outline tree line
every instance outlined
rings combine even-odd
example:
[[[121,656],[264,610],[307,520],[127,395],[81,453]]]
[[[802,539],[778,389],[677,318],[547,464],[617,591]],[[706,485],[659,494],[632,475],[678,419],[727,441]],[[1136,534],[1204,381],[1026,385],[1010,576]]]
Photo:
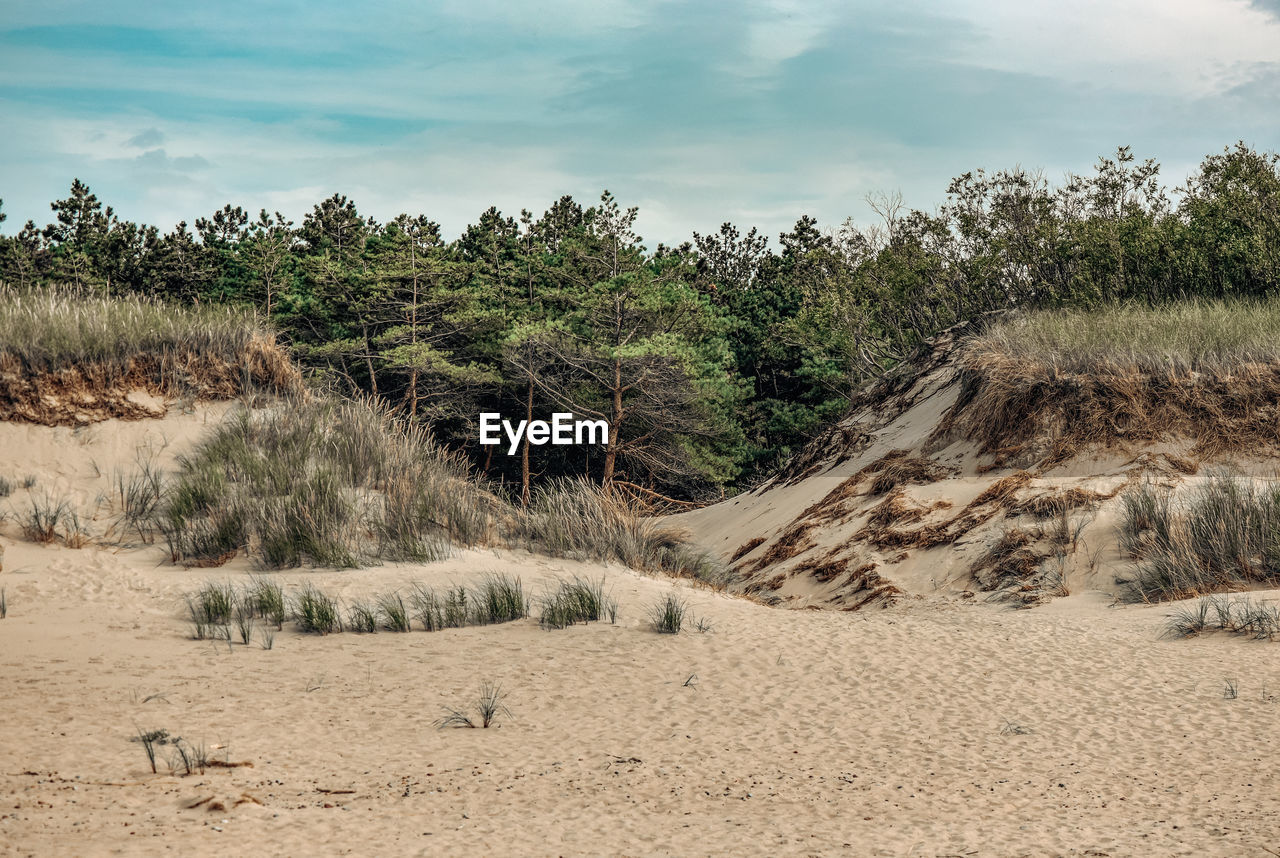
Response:
[[[1127,147],[1057,184],[1027,170],[973,171],[953,180],[935,211],[909,209],[895,196],[875,199],[878,223],[824,228],[805,215],[772,246],[765,235],[728,224],[676,246],[646,247],[635,229],[638,212],[605,193],[589,207],[563,196],[537,217],[525,210],[515,218],[490,207],[454,241],[444,241],[438,222],[407,213],[380,224],[339,193],[320,202],[297,225],[278,212],[253,214],[233,205],[167,231],[122,220],[77,179],[67,198],[52,202],[53,222],[0,236],[0,281],[22,288],[57,282],[106,293],[139,293],[179,303],[225,302],[253,306],[278,330],[302,365],[347,389],[376,395],[471,457],[476,467],[527,499],[531,484],[558,476],[583,476],[608,486],[623,482],[676,497],[704,496],[756,481],[842,412],[858,385],[906,358],[928,337],[956,323],[999,309],[1260,295],[1280,286],[1280,171],[1277,156],[1239,144],[1205,158],[1194,174],[1173,190],[1163,184],[1157,162],[1136,159]],[[608,422],[604,447],[522,447],[515,457],[478,444],[477,415],[485,410],[530,420],[561,410]]]

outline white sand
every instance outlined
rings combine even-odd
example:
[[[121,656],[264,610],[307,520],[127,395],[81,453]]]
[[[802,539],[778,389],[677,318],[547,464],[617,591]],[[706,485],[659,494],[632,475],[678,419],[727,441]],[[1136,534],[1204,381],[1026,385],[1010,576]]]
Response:
[[[432,633],[306,636],[286,628],[271,650],[189,639],[180,596],[207,579],[245,579],[243,561],[219,570],[186,570],[167,565],[162,548],[43,547],[22,541],[12,519],[0,526],[9,614],[0,626],[0,855],[192,854],[873,855],[1264,855],[1280,846],[1280,792],[1274,762],[1280,716],[1278,646],[1218,636],[1181,642],[1158,639],[1167,607],[1120,606],[1089,588],[1027,612],[940,596],[904,598],[891,608],[859,612],[781,610],[632,572],[510,553],[468,551],[436,564],[279,574],[285,582],[314,581],[349,599],[418,580],[431,584],[466,583],[496,569],[518,575],[535,595],[559,574],[604,574],[620,603],[619,622],[543,632],[533,620]],[[79,433],[0,424],[0,476],[28,474],[91,507],[111,468],[128,464],[143,436],[160,430],[170,456],[199,431],[204,413],[149,423],[105,423]],[[185,777],[151,773],[134,731],[162,727],[252,765]],[[436,729],[443,706],[467,704],[484,678],[502,682],[511,714],[491,730]],[[645,627],[647,607],[674,588],[713,626],[709,632],[662,636]],[[0,508],[23,508],[27,494],[19,488]],[[1223,699],[1227,679],[1238,682],[1238,698]]]

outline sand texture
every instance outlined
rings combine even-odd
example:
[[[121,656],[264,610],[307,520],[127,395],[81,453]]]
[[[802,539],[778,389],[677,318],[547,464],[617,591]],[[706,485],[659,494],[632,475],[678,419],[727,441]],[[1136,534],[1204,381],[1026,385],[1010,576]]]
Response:
[[[1268,855],[1280,848],[1280,791],[1274,763],[1280,727],[1280,675],[1275,644],[1218,635],[1174,641],[1159,637],[1169,607],[1119,605],[1108,591],[1106,561],[1063,596],[1027,610],[956,593],[963,585],[928,586],[953,574],[917,560],[898,580],[899,595],[861,610],[788,610],[618,568],[542,558],[520,551],[466,550],[437,563],[273,574],[288,585],[311,581],[348,600],[416,582],[469,584],[494,571],[518,576],[534,597],[562,576],[603,576],[619,603],[618,620],[544,631],[533,620],[428,633],[310,636],[285,627],[271,648],[190,639],[182,595],[208,580],[246,581],[253,570],[241,559],[215,571],[173,567],[160,546],[115,547],[104,536],[79,549],[23,541],[12,513],[43,489],[72,495],[101,531],[112,516],[96,499],[145,444],[168,463],[220,412],[215,408],[148,421],[107,421],[80,430],[0,423],[0,475],[37,478],[0,503],[11,515],[0,527],[8,617],[0,622],[0,855],[299,855],[303,854],[514,855]],[[797,483],[690,516],[708,545],[737,547],[750,531],[775,535],[843,476],[826,474],[827,488]],[[136,731],[161,728],[212,748],[214,758],[242,765],[186,776],[150,771]],[[488,730],[436,727],[445,707],[467,706],[485,680],[501,683],[509,712]],[[709,629],[659,636],[646,623],[649,606],[675,589]],[[994,478],[957,475],[949,503],[960,509]],[[796,608],[823,602],[795,582]],[[1089,478],[1123,480],[1123,468],[1100,469]],[[935,485],[916,486],[914,498],[942,498]]]

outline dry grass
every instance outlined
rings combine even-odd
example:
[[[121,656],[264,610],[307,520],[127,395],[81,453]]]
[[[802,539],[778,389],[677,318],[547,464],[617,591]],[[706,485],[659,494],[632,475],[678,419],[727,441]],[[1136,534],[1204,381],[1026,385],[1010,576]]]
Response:
[[[0,286],[0,419],[59,425],[94,419],[151,416],[151,412],[127,396],[140,389],[159,395],[191,394],[199,398],[226,399],[251,390],[290,392],[301,391],[301,376],[271,335],[253,315],[237,309],[215,306],[177,307],[139,297],[107,297],[56,288],[22,291]]]
[[[1082,446],[1183,437],[1195,440],[1197,456],[1279,442],[1275,404],[1280,395],[1280,299],[1228,302],[1187,301],[1154,307],[1132,305],[1033,313],[1000,322],[968,342],[959,355],[963,391],[939,433],[978,440],[987,454],[1041,442],[1046,461],[1061,460]]]
[[[655,518],[644,517],[620,498],[606,494],[599,486],[579,480],[559,480],[535,492],[528,508],[510,513],[507,526],[514,540],[537,552],[583,560],[615,561],[636,569],[659,572],[700,581],[716,589],[723,589],[730,581],[729,571],[711,555],[695,546],[689,533]]]
[[[1119,524],[1121,547],[1138,560],[1136,571],[1128,586],[1132,599],[1144,601],[1174,600],[1260,586],[1276,586],[1280,581],[1280,484],[1220,471],[1211,475],[1204,483],[1178,496],[1170,490],[1147,484],[1136,486],[1123,496],[1122,517]]]

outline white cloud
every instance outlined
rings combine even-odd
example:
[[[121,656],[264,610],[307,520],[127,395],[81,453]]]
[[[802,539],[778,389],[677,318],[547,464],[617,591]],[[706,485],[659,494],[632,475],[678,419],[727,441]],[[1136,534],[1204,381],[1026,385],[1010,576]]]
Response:
[[[987,68],[1051,77],[1088,84],[1104,90],[1134,91],[1193,98],[1211,96],[1253,78],[1258,64],[1280,62],[1280,20],[1244,0],[1084,0],[1068,4],[1049,0],[945,0],[947,13],[970,20],[989,37],[985,42],[970,42],[963,49],[969,63]]]

